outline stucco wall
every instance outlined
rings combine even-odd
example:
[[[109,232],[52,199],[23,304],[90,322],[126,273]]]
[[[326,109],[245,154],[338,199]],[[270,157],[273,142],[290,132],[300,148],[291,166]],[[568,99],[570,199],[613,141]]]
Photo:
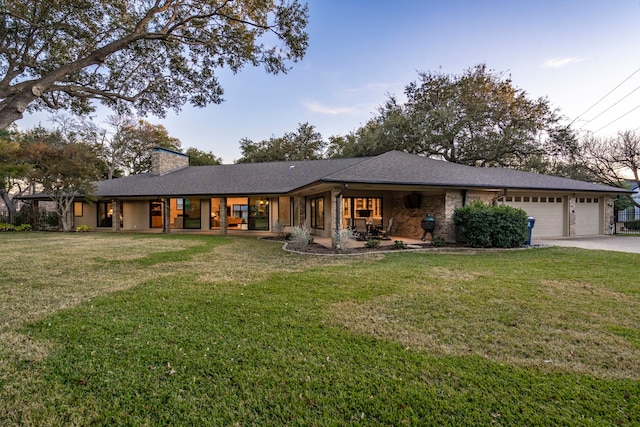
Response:
[[[149,230],[149,201],[128,201],[122,203],[123,215],[123,230]]]

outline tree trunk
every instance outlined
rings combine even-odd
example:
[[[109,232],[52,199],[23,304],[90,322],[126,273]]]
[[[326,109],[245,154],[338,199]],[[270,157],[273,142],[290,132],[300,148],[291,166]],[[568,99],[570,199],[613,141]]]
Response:
[[[12,198],[11,198],[6,190],[2,189],[1,191],[0,189],[0,196],[4,202],[7,208],[8,212],[8,221],[11,225],[15,221],[16,211],[16,207],[14,202]]]

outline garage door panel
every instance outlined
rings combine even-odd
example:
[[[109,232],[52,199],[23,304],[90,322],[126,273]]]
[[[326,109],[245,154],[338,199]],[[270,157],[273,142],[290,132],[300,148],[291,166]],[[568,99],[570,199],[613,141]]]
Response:
[[[576,202],[575,215],[576,224],[575,229],[576,235],[596,235],[600,233],[600,213],[599,198],[577,198]]]
[[[506,198],[504,204],[524,210],[528,215],[535,218],[535,225],[532,234],[533,238],[552,237],[559,237],[564,236],[564,211],[564,199],[555,197],[537,196],[526,197],[530,201],[525,202],[525,197],[520,197],[516,196]],[[553,198],[553,202],[548,201]]]

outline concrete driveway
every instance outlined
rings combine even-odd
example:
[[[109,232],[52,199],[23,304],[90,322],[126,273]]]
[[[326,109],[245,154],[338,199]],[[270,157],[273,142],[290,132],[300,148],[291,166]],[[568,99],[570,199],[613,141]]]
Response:
[[[538,244],[550,246],[577,247],[575,248],[602,250],[635,253],[640,253],[640,237],[609,236],[600,235],[598,236],[572,237],[568,238],[542,239],[538,240],[533,237],[533,245]]]

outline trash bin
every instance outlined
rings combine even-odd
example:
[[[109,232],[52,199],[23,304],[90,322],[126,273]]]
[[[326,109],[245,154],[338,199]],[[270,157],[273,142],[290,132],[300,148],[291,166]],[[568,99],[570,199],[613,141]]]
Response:
[[[531,244],[532,234],[532,229],[534,228],[535,222],[535,218],[531,216],[527,218],[528,220],[528,224],[527,228],[528,234],[527,241],[524,243],[528,246],[532,245]]]

